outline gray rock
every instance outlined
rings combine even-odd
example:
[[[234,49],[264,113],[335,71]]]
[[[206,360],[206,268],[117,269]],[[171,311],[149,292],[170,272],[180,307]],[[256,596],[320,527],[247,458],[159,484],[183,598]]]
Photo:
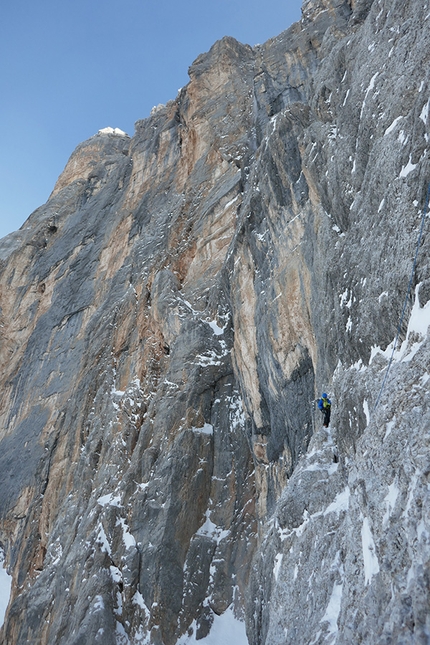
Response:
[[[168,645],[206,638],[231,611],[252,645],[381,643],[424,644],[430,639],[428,576],[429,548],[429,320],[430,277],[427,220],[408,297],[407,292],[428,185],[429,93],[428,8],[418,2],[305,0],[300,23],[255,49],[225,37],[190,66],[190,81],[177,98],[137,123],[134,137],[104,131],[80,145],[73,154],[47,203],[31,215],[20,231],[0,240],[0,421],[0,541],[14,583],[0,641],[6,644],[146,643]],[[324,430],[314,401],[326,389],[333,400],[332,428]],[[389,358],[403,308],[405,312],[396,354]]]

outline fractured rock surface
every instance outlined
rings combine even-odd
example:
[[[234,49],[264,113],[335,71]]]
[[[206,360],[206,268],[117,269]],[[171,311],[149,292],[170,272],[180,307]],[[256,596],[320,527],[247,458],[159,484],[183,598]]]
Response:
[[[251,645],[380,643],[427,644],[430,638],[429,588],[430,536],[429,495],[430,279],[428,218],[423,232],[397,347],[391,351],[407,292],[429,180],[429,8],[420,2],[304,0],[302,21],[263,45],[253,48],[226,37],[189,67],[190,82],[175,99],[138,123],[132,139],[117,129],[105,129],[76,148],[46,204],[33,213],[21,229],[0,241],[0,449],[0,541],[14,583],[1,637],[3,644],[183,644],[205,638],[222,618],[233,615]],[[324,430],[314,400],[324,388],[333,400],[332,428]]]

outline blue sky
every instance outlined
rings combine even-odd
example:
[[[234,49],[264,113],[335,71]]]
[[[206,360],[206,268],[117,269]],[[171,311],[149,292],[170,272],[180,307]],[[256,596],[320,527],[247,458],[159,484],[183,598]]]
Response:
[[[300,18],[301,0],[217,0],[209,2],[193,0],[13,0],[3,3],[0,27],[0,237],[20,227],[34,209],[46,202],[58,177],[75,147],[105,126],[117,127],[132,135],[135,121],[148,116],[153,106],[175,98],[178,89],[188,82],[187,68],[199,54],[208,50],[216,40],[226,35],[233,36],[242,42],[254,45],[278,34]]]

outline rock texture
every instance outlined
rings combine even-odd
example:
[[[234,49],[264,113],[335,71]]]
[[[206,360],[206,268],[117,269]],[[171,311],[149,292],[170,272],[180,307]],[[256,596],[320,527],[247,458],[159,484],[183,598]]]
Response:
[[[417,0],[304,0],[302,21],[263,45],[252,48],[226,37],[189,67],[190,82],[175,99],[138,123],[132,139],[117,129],[107,128],[76,148],[47,203],[32,214],[22,228],[0,241],[0,448],[0,541],[14,585],[0,640],[8,645],[138,644],[181,645],[205,638],[227,616],[251,645],[380,643],[423,644],[430,642],[430,504],[429,493],[430,281],[428,217],[421,242],[399,341],[391,352],[407,290],[429,181],[430,8]],[[314,399],[324,388],[334,403],[331,429],[322,429]]]

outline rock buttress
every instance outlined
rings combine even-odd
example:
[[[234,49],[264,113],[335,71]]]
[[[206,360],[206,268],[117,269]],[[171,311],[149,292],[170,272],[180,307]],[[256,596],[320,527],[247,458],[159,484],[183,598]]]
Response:
[[[428,17],[419,2],[392,5],[376,2],[305,2],[302,22],[254,50],[226,37],[190,66],[190,82],[175,99],[138,123],[133,138],[103,131],[77,148],[46,205],[34,212],[21,230],[1,241],[1,429],[0,540],[14,584],[2,636],[3,643],[149,643],[171,645],[187,633],[203,639],[229,606],[245,623],[252,644],[350,642],[358,632],[361,642],[426,642],[428,534],[426,437],[427,335],[413,321],[425,315],[430,283],[425,236],[415,274],[416,297],[403,337],[406,343],[377,412],[371,415],[386,362],[385,350],[395,335],[425,194],[428,135]],[[322,387],[331,391],[335,405],[331,432],[321,431],[313,400]]]

